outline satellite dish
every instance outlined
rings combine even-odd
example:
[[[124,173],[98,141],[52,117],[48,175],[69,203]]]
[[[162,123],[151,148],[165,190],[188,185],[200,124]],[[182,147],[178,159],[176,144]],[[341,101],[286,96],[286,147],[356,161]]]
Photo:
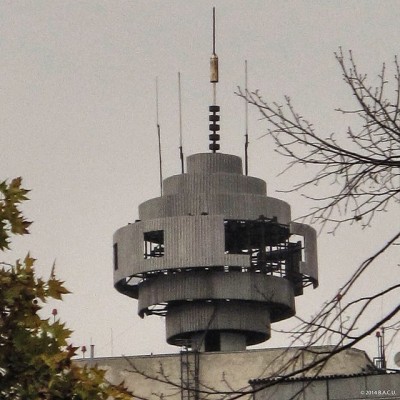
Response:
[[[400,352],[396,353],[395,358],[394,356],[394,361],[396,365],[400,367]]]

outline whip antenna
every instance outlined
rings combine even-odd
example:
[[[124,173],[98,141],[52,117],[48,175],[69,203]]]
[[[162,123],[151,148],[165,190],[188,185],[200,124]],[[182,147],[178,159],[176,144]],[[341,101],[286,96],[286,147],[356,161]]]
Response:
[[[247,177],[248,173],[248,148],[249,144],[248,125],[248,102],[246,98],[245,99],[245,174]],[[248,89],[248,77],[247,60],[245,60],[245,93],[247,97]]]
[[[159,121],[159,112],[158,91],[158,76],[156,79],[156,124],[158,140],[159,160],[159,169],[160,189],[160,193],[162,197],[162,163],[161,142],[161,131]]]
[[[184,164],[183,145],[182,124],[182,112],[181,91],[181,76],[179,71],[178,74],[178,80],[179,100],[179,147],[181,166],[181,172],[183,175],[184,171]]]

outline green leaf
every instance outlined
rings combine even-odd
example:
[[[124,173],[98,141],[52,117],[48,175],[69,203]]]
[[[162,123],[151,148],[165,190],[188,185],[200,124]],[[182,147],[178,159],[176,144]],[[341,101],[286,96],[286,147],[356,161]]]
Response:
[[[62,285],[65,283],[55,278],[50,278],[47,283],[47,292],[48,296],[58,300],[62,300],[62,295],[72,293]]]

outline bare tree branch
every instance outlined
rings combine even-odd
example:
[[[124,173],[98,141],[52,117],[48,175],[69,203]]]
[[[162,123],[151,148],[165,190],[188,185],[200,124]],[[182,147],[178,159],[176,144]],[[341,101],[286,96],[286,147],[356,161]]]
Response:
[[[386,78],[386,68],[384,64],[378,78],[380,83],[375,87],[369,86],[367,75],[359,72],[351,51],[347,61],[340,48],[335,56],[343,74],[343,79],[356,101],[356,107],[350,110],[336,109],[340,113],[357,117],[356,124],[359,128],[348,127],[344,138],[334,133],[325,138],[316,132],[313,125],[294,109],[290,98],[286,96],[284,105],[265,101],[258,91],[251,92],[238,89],[237,94],[257,107],[268,126],[268,131],[264,136],[271,136],[275,142],[277,152],[290,159],[286,171],[296,165],[312,165],[318,167],[317,171],[312,178],[298,184],[288,191],[299,191],[305,197],[316,201],[316,205],[305,217],[324,226],[328,223],[333,225],[332,232],[342,223],[347,222],[361,221],[363,227],[369,226],[377,212],[388,210],[389,205],[400,203],[400,116],[399,112],[400,94],[400,68],[396,57],[394,63],[395,68],[394,83],[394,95],[391,101],[386,96],[389,82]],[[314,197],[308,190],[324,182],[331,184],[332,180],[338,186],[338,190],[333,194],[321,197]]]

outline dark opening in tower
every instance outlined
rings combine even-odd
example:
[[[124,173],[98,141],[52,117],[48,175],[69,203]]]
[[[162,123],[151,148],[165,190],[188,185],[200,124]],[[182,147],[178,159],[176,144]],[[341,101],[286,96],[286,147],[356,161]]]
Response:
[[[152,258],[163,257],[164,255],[164,230],[157,230],[155,231],[144,232],[143,237],[144,235],[144,259],[148,259]]]

